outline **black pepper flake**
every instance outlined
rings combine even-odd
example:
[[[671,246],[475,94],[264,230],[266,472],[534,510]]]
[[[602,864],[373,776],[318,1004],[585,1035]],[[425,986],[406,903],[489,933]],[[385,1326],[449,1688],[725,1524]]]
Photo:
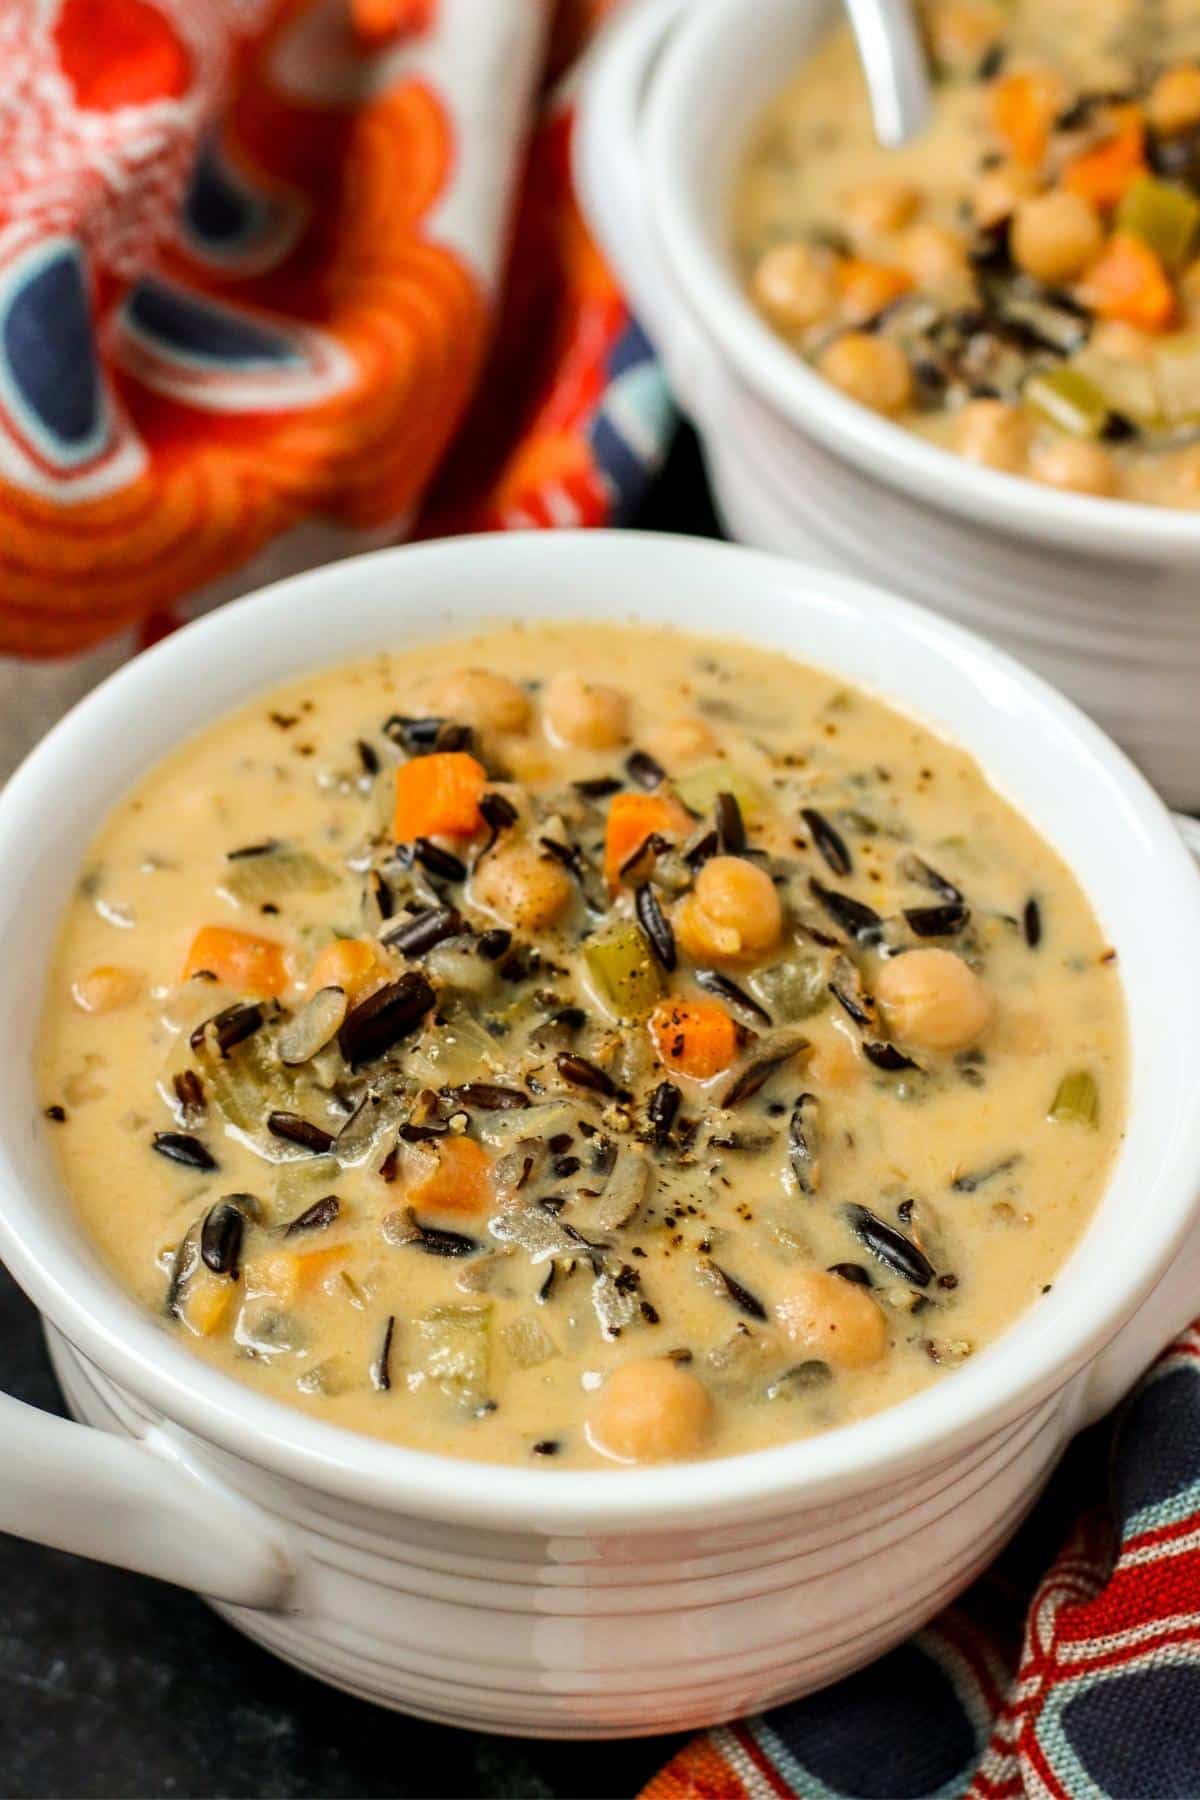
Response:
[[[378,754],[372,745],[367,740],[359,738],[355,746],[364,775],[372,777],[378,774],[380,766]]]
[[[56,1123],[65,1123],[67,1119],[66,1109],[60,1104],[54,1103],[44,1107],[44,1116],[48,1121]]]
[[[531,1448],[531,1453],[540,1456],[553,1456],[559,1453],[562,1447],[560,1440],[546,1439],[534,1443]]]

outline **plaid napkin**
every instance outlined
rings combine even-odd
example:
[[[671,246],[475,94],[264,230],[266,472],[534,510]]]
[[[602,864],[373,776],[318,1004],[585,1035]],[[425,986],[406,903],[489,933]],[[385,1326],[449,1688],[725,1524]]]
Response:
[[[0,662],[0,776],[67,702],[122,657],[214,602],[301,567],[407,536],[474,529],[614,523],[634,504],[669,435],[671,412],[656,364],[576,213],[569,179],[570,97],[579,55],[607,0],[222,0],[0,0],[0,658],[74,658],[102,643],[105,651],[50,675]]]
[[[1197,1324],[1176,1341],[1114,1418],[1076,1442],[1027,1525],[982,1579],[928,1628],[860,1672],[813,1696],[694,1739],[643,1792],[642,1800],[1022,1800],[1191,1800],[1200,1795],[1200,1328]]]

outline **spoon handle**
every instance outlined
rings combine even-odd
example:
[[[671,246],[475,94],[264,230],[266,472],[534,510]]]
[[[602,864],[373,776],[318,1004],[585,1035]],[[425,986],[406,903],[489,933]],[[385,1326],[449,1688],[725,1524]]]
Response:
[[[877,139],[884,148],[895,148],[917,134],[927,122],[930,109],[930,87],[926,53],[911,0],[845,0],[867,83]]]

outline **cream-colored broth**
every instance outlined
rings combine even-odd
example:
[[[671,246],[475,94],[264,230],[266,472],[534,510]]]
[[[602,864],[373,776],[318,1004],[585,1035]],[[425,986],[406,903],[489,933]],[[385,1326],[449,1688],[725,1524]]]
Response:
[[[1200,352],[1200,242],[1166,276],[1176,291],[1172,316],[1151,329],[1088,314],[1087,274],[1109,236],[1124,227],[1115,201],[1094,208],[1095,244],[1077,269],[1035,279],[1003,259],[1020,207],[1070,186],[1069,160],[1102,140],[1109,114],[1097,103],[1082,125],[1058,130],[1038,167],[1010,155],[995,127],[996,87],[1012,73],[1052,70],[1061,81],[1061,119],[1084,97],[1131,97],[1151,118],[1141,173],[1167,189],[1195,197],[1200,158],[1183,169],[1200,124],[1167,134],[1153,129],[1153,79],[1171,67],[1190,69],[1200,57],[1200,16],[1191,0],[931,0],[922,8],[938,72],[930,125],[901,149],[883,150],[875,140],[869,101],[853,38],[844,24],[831,32],[762,115],[736,186],[733,219],[736,252],[748,287],[768,319],[796,349],[847,391],[935,443],[989,466],[1077,491],[1181,508],[1200,506],[1200,461],[1192,369]],[[1063,426],[1036,403],[1027,379],[1066,366],[1084,377],[1111,406],[1108,425]],[[790,318],[786,268],[775,307],[759,275],[771,250],[796,244],[824,259],[829,294]],[[1030,340],[994,342],[996,280],[1017,298],[1056,307],[1068,350]],[[839,274],[856,258],[911,282],[906,296],[884,288],[877,308],[838,291]],[[863,330],[903,352],[910,370],[863,368],[835,348],[837,338]],[[914,197],[876,214],[868,200],[882,185]],[[986,271],[977,254],[987,242],[1000,245],[1000,260]],[[1014,170],[1017,184],[1008,207],[993,196]],[[927,301],[941,314],[930,326],[922,309]],[[1076,308],[1079,336],[1071,341],[1071,313]]]
[[[576,625],[504,629],[477,640],[393,655],[296,683],[209,729],[161,764],[115,812],[89,851],[49,980],[39,1077],[65,1182],[103,1255],[142,1302],[208,1362],[320,1418],[427,1450],[519,1462],[554,1446],[555,1466],[603,1463],[585,1428],[608,1373],[627,1361],[675,1353],[712,1398],[713,1416],[689,1452],[726,1455],[805,1435],[875,1411],[935,1381],[1008,1326],[1048,1288],[1101,1192],[1122,1127],[1125,1085],[1124,1009],[1114,959],[1070,873],[962,753],[878,702],[774,653],[667,632]],[[499,978],[465,1009],[509,1034],[483,1039],[442,992],[435,1062],[413,1073],[414,1039],[396,1045],[396,1072],[410,1076],[405,1118],[420,1087],[483,1080],[524,1087],[539,1104],[559,1100],[590,1122],[531,1184],[567,1200],[557,1220],[591,1222],[594,1148],[605,1136],[649,1173],[653,1189],[627,1226],[584,1235],[612,1246],[610,1271],[635,1270],[632,1315],[615,1337],[600,1328],[586,1253],[538,1300],[551,1263],[499,1245],[489,1224],[523,1202],[510,1192],[467,1213],[422,1213],[423,1225],[469,1234],[483,1250],[444,1258],[405,1241],[404,1206],[432,1151],[396,1142],[395,1119],[366,1166],[340,1167],[328,1156],[273,1163],[224,1127],[210,1061],[189,1049],[189,1032],[238,994],[180,974],[197,928],[224,923],[277,941],[288,959],[283,1012],[297,1011],[314,957],[333,936],[389,929],[363,913],[367,865],[390,869],[389,808],[399,752],[379,728],[387,715],[425,713],[440,671],[460,665],[512,676],[533,700],[525,729],[484,734],[482,755],[543,818],[531,834],[565,832],[597,874],[609,798],[582,801],[570,784],[610,774],[626,788],[629,749],[649,749],[685,790],[699,768],[742,794],[751,854],[768,856],[785,902],[781,942],[763,955],[719,964],[726,977],[762,995],[761,970],[797,959],[809,984],[798,1024],[727,1009],[747,1029],[732,1074],[783,1029],[807,1041],[743,1106],[719,1113],[729,1073],[703,1084],[672,1073],[684,1101],[665,1147],[646,1144],[646,1097],[663,1078],[643,1022],[607,1017],[578,947],[592,926],[579,898],[537,942],[549,966],[523,983]],[[827,990],[838,954],[858,969],[869,993],[922,944],[900,912],[940,904],[912,857],[960,888],[971,913],[965,932],[939,940],[979,970],[995,1011],[975,1043],[954,1053],[901,1042],[919,1069],[880,1070],[861,1046],[888,1037],[879,1018],[864,1033]],[[799,1272],[852,1262],[865,1272],[886,1348],[868,1367],[813,1369],[823,1358],[789,1341],[775,1310]],[[547,681],[578,668],[629,697],[627,741],[595,751],[552,741],[543,717]],[[167,1318],[171,1273],[187,1230],[227,1194],[253,1196],[236,1278],[200,1269],[192,1299]],[[537,1018],[579,1001],[589,1016],[568,1047],[603,1067],[630,1098],[616,1103],[568,1084],[511,1009],[525,1000]],[[256,860],[228,856],[270,838],[321,860],[333,885],[238,901],[228,884]],[[935,1277],[920,1288],[881,1262],[855,1237],[843,1209],[858,1203],[926,1248]],[[456,1389],[437,1307],[468,1307],[486,1339],[489,1368]],[[885,950],[850,943],[808,886],[813,878],[884,916]],[[817,1103],[819,1179],[805,1194],[789,1157],[789,1115],[803,1092]],[[1063,1074],[1083,1070],[1094,1079],[1099,1109],[1093,1124],[1048,1116]],[[291,1296],[280,1289],[280,1256],[336,1246],[346,1253]],[[154,1133],[186,1130],[213,1154],[216,1170],[191,1170],[154,1153]],[[847,846],[852,873],[831,872],[800,812],[815,806]],[[522,1115],[470,1110],[456,1121],[496,1159],[495,1136]],[[207,1071],[207,1112],[183,1115],[172,1078],[188,1067]],[[282,1226],[329,1193],[341,1202],[333,1223],[284,1238]],[[477,932],[499,923],[477,904],[486,856],[468,886],[450,891]],[[334,1132],[345,1115],[311,1086],[289,1104]],[[693,962],[684,952],[664,985],[697,996]],[[514,1325],[547,1356],[531,1368],[514,1362]],[[231,1051],[217,1074],[278,1035],[275,1022]],[[710,1144],[732,1133],[769,1140],[757,1151]],[[1020,921],[1035,900],[1042,940],[1032,948]],[[389,1317],[388,1390],[373,1386]],[[662,887],[662,911],[678,921],[681,900]],[[711,1265],[745,1289],[739,1301]],[[453,848],[471,862],[479,838]],[[613,910],[629,919],[627,886]]]

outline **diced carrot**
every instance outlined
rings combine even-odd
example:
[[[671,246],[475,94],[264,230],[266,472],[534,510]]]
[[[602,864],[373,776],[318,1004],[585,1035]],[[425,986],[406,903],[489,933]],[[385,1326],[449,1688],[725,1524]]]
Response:
[[[419,836],[472,837],[483,824],[478,804],[488,780],[483,766],[467,752],[439,752],[405,762],[396,769],[393,832],[397,842],[410,842]]]
[[[199,1336],[210,1336],[219,1331],[228,1316],[235,1293],[235,1284],[228,1279],[211,1274],[206,1270],[198,1270],[189,1281],[180,1314],[186,1326]]]
[[[1045,155],[1053,122],[1061,106],[1063,94],[1061,80],[1055,72],[1047,69],[1037,69],[1009,75],[996,82],[992,91],[992,124],[1018,162],[1034,167],[1041,163]]]
[[[251,994],[264,998],[276,998],[288,984],[283,948],[278,942],[224,926],[205,926],[197,933],[189,949],[182,971],[183,981],[203,972],[214,974],[220,983],[240,994]]]
[[[1068,161],[1063,171],[1063,184],[1071,191],[1089,200],[1098,207],[1104,208],[1116,206],[1134,182],[1146,172],[1144,124],[1140,108],[1130,105],[1112,109],[1113,133],[1097,145]]]
[[[619,886],[621,868],[645,841],[654,833],[684,834],[692,822],[690,816],[678,801],[669,796],[653,793],[623,793],[613,796],[607,817],[605,847],[605,871],[610,890]]]
[[[673,1071],[701,1080],[708,1080],[729,1066],[736,1054],[738,1043],[737,1029],[730,1015],[717,1002],[674,998],[661,1000],[649,1017],[649,1028],[661,1061]]]
[[[408,1186],[407,1197],[413,1206],[423,1210],[464,1215],[477,1215],[487,1208],[492,1198],[490,1176],[491,1160],[481,1146],[472,1139],[449,1135],[422,1149],[421,1162],[425,1165],[415,1181]]]
[[[307,989],[311,994],[324,987],[340,987],[352,1001],[367,989],[380,984],[389,974],[388,966],[381,957],[376,946],[367,939],[335,939],[324,946],[315,960],[307,980]]]
[[[856,321],[863,322],[876,316],[913,285],[912,278],[905,270],[866,259],[852,257],[840,261],[837,271],[837,283],[843,310]]]
[[[324,1280],[349,1258],[352,1248],[347,1244],[337,1244],[303,1252],[279,1249],[247,1270],[247,1287],[256,1294],[266,1293],[283,1303],[289,1303]]]
[[[1151,247],[1139,238],[1127,233],[1116,233],[1111,237],[1098,258],[1088,269],[1076,289],[1079,299],[1101,319],[1120,321],[1145,331],[1161,331],[1171,323],[1175,310],[1175,295],[1162,263]]]

